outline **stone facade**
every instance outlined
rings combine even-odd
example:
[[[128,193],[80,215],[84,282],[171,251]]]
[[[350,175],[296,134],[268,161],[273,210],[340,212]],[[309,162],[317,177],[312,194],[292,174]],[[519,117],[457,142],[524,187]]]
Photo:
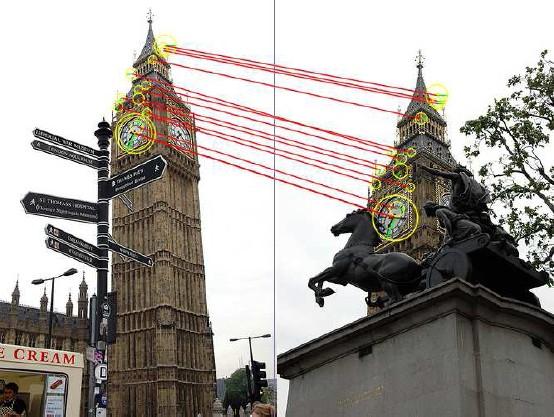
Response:
[[[45,347],[48,333],[49,301],[45,291],[40,300],[40,308],[33,307],[20,304],[20,292],[18,282],[12,294],[12,303],[0,301],[0,343],[10,344],[33,347]],[[83,279],[79,287],[77,316],[73,316],[74,307],[70,293],[66,306],[66,314],[54,312],[51,349],[79,352],[85,356],[89,338],[88,323],[88,288],[83,275]],[[85,416],[88,387],[88,367],[84,366],[81,407],[81,417]]]
[[[110,349],[109,414],[113,417],[185,417],[210,416],[215,396],[215,364],[211,326],[207,309],[198,193],[199,165],[197,157],[157,143],[151,149],[140,155],[130,155],[122,151],[113,143],[111,168],[113,176],[160,153],[169,163],[163,178],[126,193],[132,203],[132,211],[117,199],[113,199],[112,224],[112,235],[117,242],[154,258],[154,266],[150,268],[112,255],[112,289],[117,291],[117,341]],[[175,119],[167,110],[168,105],[177,108],[182,115],[177,122],[188,126],[191,143],[195,146],[194,122],[189,108],[169,86],[171,99],[146,92],[146,102],[155,104],[137,105],[127,111],[143,111],[146,106],[152,110],[152,118],[159,138],[164,141],[170,127],[165,118]],[[157,52],[151,22],[146,43],[134,66],[138,75],[170,84],[169,66]],[[116,113],[113,121],[115,126],[124,113]]]
[[[404,417],[411,416],[446,417],[544,417],[552,415],[554,407],[554,315],[532,305],[499,296],[487,288],[456,278],[403,300],[374,315],[362,318],[278,356],[278,371],[281,377],[290,381],[286,416],[350,417],[369,416]]]

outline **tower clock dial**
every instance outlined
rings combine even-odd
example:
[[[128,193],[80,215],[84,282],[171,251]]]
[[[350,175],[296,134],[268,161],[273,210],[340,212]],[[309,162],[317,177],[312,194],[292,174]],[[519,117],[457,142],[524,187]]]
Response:
[[[169,142],[174,144],[180,147],[180,150],[192,151],[192,139],[190,134],[186,127],[185,128],[185,123],[178,119],[172,119],[168,129],[169,137]]]
[[[138,148],[148,142],[148,126],[146,122],[139,117],[134,117],[126,123],[123,127],[121,131],[121,137],[124,147],[128,150],[133,150]]]

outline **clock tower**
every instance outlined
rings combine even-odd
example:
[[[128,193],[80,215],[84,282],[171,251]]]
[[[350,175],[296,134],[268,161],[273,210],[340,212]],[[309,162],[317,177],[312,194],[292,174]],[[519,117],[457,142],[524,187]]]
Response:
[[[414,184],[409,187],[401,187],[391,182],[401,182],[393,176],[393,164],[383,176],[379,189],[370,190],[371,198],[378,200],[385,199],[387,195],[403,195],[415,204],[407,208],[407,221],[403,222],[404,230],[395,231],[395,236],[410,236],[405,239],[397,241],[385,241],[375,250],[380,253],[395,252],[403,252],[420,261],[426,253],[430,252],[439,245],[443,238],[443,233],[436,218],[427,218],[421,209],[427,200],[444,204],[448,202],[450,185],[443,179],[435,177],[417,167],[425,165],[444,170],[450,170],[457,164],[450,153],[450,143],[447,137],[447,124],[444,118],[435,108],[441,108],[432,101],[442,98],[428,93],[423,76],[423,58],[420,52],[417,59],[418,72],[415,90],[411,101],[402,117],[397,124],[397,136],[394,146],[399,150],[415,149],[415,155],[406,161],[408,176],[402,182]],[[368,314],[376,312],[376,307],[368,307]],[[378,294],[373,292],[370,297],[373,301]],[[393,180],[387,183],[387,179]]]
[[[194,118],[189,108],[174,91],[169,66],[161,49],[156,45],[150,17],[145,45],[133,65],[136,77],[126,102],[115,115],[113,121],[115,135],[112,145],[111,171],[115,175],[156,155],[163,155],[168,164],[164,177],[127,193],[125,205],[120,199],[113,199],[112,234],[115,241],[154,258],[154,265],[150,268],[112,254],[112,289],[117,291],[117,341],[110,349],[109,411],[112,417],[185,417],[211,416],[211,406],[215,398],[215,365],[211,325],[207,311],[198,186],[199,165],[195,150]],[[153,85],[163,84],[163,94],[154,87],[146,91],[136,88],[148,78]],[[149,141],[136,132],[144,131],[145,123],[156,142]],[[180,147],[167,146],[168,136],[174,137]]]

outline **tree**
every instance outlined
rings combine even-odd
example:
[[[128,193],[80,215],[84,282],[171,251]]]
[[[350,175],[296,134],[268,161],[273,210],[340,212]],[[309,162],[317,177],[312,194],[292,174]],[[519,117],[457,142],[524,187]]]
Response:
[[[507,228],[517,241],[523,241],[527,247],[529,261],[535,267],[549,273],[549,285],[553,286],[554,262],[554,151],[551,140],[552,132],[554,128],[554,73],[553,62],[547,59],[548,51],[542,51],[537,67],[527,67],[523,75],[512,76],[507,84],[511,91],[509,96],[494,100],[494,104],[490,105],[486,113],[474,120],[467,121],[461,129],[461,133],[474,136],[476,140],[464,148],[466,156],[474,162],[480,162],[479,173],[490,190],[493,202],[499,207],[504,207],[497,216],[499,223]],[[500,152],[486,152],[487,148]]]
[[[245,408],[249,401],[248,397],[247,380],[245,368],[239,368],[231,374],[231,376],[225,380],[225,394],[223,402],[223,406],[226,411],[229,405],[233,409],[235,416],[238,416],[240,407]]]

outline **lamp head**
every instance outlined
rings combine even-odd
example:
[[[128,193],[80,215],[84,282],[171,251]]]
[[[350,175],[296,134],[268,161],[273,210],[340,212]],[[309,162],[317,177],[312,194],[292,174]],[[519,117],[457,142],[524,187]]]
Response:
[[[32,282],[33,285],[39,285],[44,283],[44,279],[34,279]]]
[[[77,270],[78,269],[72,268],[63,273],[63,276],[69,276],[74,274],[78,272]]]

